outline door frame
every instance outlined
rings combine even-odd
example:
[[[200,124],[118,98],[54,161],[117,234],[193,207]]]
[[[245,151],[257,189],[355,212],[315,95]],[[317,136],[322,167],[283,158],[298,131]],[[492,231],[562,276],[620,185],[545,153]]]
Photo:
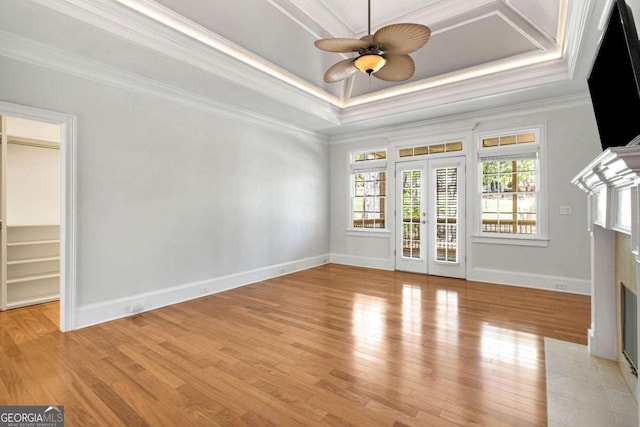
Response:
[[[460,278],[466,278],[466,253],[467,249],[466,232],[466,204],[467,200],[466,187],[468,177],[466,175],[466,156],[461,152],[456,155],[396,161],[394,165],[395,188],[394,203],[394,224],[395,236],[393,240],[394,256],[394,265],[396,270],[414,272],[419,274],[438,275]],[[435,170],[442,167],[458,167],[461,172],[458,176],[458,194],[457,245],[459,256],[457,263],[438,262],[432,256],[435,252],[435,242],[436,232],[434,227],[436,219],[435,214],[435,205],[429,202],[435,198]],[[410,171],[412,167],[419,168],[423,171],[421,180],[423,189],[421,209],[421,219],[423,220],[421,230],[421,249],[425,259],[415,261],[416,268],[411,269],[399,268],[399,259],[402,255],[402,177],[402,166],[406,166]]]
[[[435,171],[439,168],[458,168],[461,173],[458,173],[457,188],[458,200],[456,224],[457,228],[456,234],[457,240],[458,262],[453,263],[438,261],[433,257],[428,260],[428,274],[459,278],[466,278],[466,202],[467,198],[466,191],[466,156],[452,156],[429,159],[427,166],[428,173],[427,180],[428,184],[427,189],[427,200],[431,200],[435,199],[435,183]],[[434,244],[437,232],[435,228],[430,226],[427,232],[427,242]],[[429,207],[427,217],[436,221],[435,204]]]
[[[428,229],[427,202],[428,195],[426,189],[428,185],[429,166],[426,159],[417,160],[413,159],[408,161],[396,162],[394,172],[395,179],[394,216],[395,239],[394,240],[394,261],[396,270],[424,274],[428,273],[429,252],[427,242]],[[403,192],[403,171],[421,170],[420,183],[421,193],[419,215],[420,222],[418,223],[420,238],[419,242],[420,252],[420,258],[402,260],[403,256],[403,208],[402,204]]]
[[[76,294],[77,266],[76,262],[77,248],[76,238],[77,234],[77,167],[76,160],[77,118],[73,115],[27,106],[0,101],[0,116],[10,116],[56,124],[61,128],[60,142],[61,164],[61,210],[60,233],[60,331],[67,331],[76,329]]]

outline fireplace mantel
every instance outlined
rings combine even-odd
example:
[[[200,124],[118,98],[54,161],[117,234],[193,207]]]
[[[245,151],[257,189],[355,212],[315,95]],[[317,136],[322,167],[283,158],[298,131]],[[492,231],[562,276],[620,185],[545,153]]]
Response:
[[[588,195],[588,230],[591,236],[591,276],[592,320],[589,332],[589,350],[592,355],[614,360],[617,358],[617,337],[615,259],[615,231],[631,235],[631,249],[636,261],[636,269],[640,263],[639,237],[640,221],[638,213],[640,177],[640,146],[611,147],[599,155],[571,181]]]
[[[599,155],[574,178],[571,182],[587,193],[589,200],[589,230],[592,231],[593,225],[598,225],[608,230],[614,230],[631,235],[633,252],[637,256],[639,252],[638,225],[638,186],[640,186],[640,146],[609,148]]]
[[[605,187],[623,188],[637,184],[640,179],[640,146],[633,146],[631,147],[618,147],[610,148],[606,150],[598,156],[575,177],[572,182],[584,191],[590,194],[596,193]]]

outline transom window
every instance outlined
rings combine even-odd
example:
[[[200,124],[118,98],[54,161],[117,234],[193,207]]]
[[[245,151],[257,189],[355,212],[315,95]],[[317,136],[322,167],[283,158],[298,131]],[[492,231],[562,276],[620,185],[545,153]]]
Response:
[[[352,153],[351,162],[351,221],[353,229],[386,229],[386,193],[387,189],[386,158],[386,150],[372,150],[361,152]]]
[[[352,162],[362,162],[375,160],[386,159],[386,150],[378,150],[376,151],[369,151],[353,153]]]
[[[488,137],[482,139],[482,148],[503,146],[507,146],[517,144],[536,143],[536,132],[525,132],[523,133]]]
[[[463,144],[460,140],[456,142],[442,143],[412,147],[400,148],[398,151],[398,156],[402,158],[409,157],[444,153],[455,152],[463,150]]]

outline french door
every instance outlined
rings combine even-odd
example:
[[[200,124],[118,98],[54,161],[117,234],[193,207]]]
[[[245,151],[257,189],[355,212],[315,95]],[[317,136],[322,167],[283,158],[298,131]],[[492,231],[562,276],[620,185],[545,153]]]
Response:
[[[395,209],[396,235],[396,269],[410,272],[464,278],[466,274],[464,243],[465,208],[464,203],[465,187],[465,174],[464,157],[447,158],[413,161],[396,163],[396,205]]]

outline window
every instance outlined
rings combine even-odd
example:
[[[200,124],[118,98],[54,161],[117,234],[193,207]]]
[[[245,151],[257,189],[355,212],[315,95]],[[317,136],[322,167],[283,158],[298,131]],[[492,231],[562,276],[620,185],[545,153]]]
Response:
[[[519,237],[532,238],[541,237],[541,224],[540,161],[540,146],[539,137],[540,133],[538,129],[506,134],[485,136],[480,139],[479,149],[480,159],[479,165],[481,189],[480,202],[480,235],[502,237]]]
[[[353,229],[386,229],[385,217],[386,209],[386,150],[373,150],[371,151],[352,153],[351,162],[351,221]]]
[[[441,144],[436,144],[412,147],[400,148],[398,151],[398,155],[400,158],[417,156],[452,152],[461,151],[463,150],[463,143],[460,141],[456,142],[453,142]]]

